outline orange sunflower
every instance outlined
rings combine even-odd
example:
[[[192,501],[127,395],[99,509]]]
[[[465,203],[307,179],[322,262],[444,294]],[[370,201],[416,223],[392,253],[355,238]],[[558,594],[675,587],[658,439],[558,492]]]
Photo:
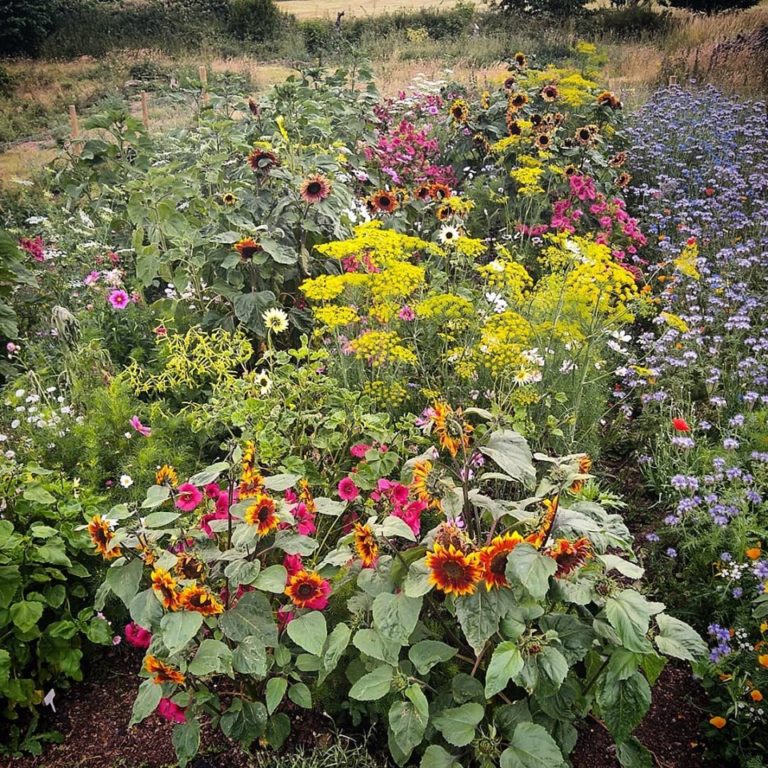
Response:
[[[443,200],[452,197],[452,190],[450,186],[441,182],[435,182],[430,185],[430,191],[429,193],[432,199],[439,200]]]
[[[540,95],[544,101],[548,102],[552,102],[556,101],[559,96],[559,92],[556,86],[552,84],[548,84],[543,87],[540,91]]]
[[[447,594],[453,594],[458,597],[472,595],[482,577],[482,570],[478,560],[478,553],[466,553],[450,544],[447,548],[436,542],[433,550],[426,555],[426,565],[430,569],[429,582],[439,590]]]
[[[179,609],[179,600],[177,590],[178,585],[176,581],[167,570],[159,567],[152,571],[151,578],[152,588],[156,596],[167,610],[174,611]]]
[[[604,91],[598,95],[596,100],[598,105],[608,107],[615,110],[621,108],[622,104],[620,100],[616,95],[609,91]]]
[[[536,147],[541,151],[545,151],[551,147],[552,141],[552,137],[547,133],[539,133],[536,137],[534,142]]]
[[[466,101],[461,98],[457,98],[450,105],[449,111],[453,120],[458,123],[466,123],[469,116],[469,109]]]
[[[205,568],[205,564],[199,559],[188,553],[185,552],[178,555],[174,570],[176,574],[179,578],[193,580],[204,580]]]
[[[508,583],[505,574],[508,555],[519,543],[526,541],[518,532],[495,537],[490,544],[479,551],[479,560],[482,570],[482,577],[485,581],[486,588],[489,592],[493,587],[507,587]]]
[[[439,481],[440,477],[439,473],[435,472],[433,463],[428,460],[421,460],[414,463],[412,473],[412,479],[410,487],[413,492],[420,501],[427,503],[430,507],[438,509],[441,507],[441,497]]]
[[[566,576],[576,569],[581,567],[592,555],[591,541],[585,537],[581,537],[573,541],[566,539],[557,539],[552,546],[547,549],[545,554],[553,558],[557,562],[558,568],[555,575],[558,578]]]
[[[452,457],[456,456],[460,448],[468,449],[470,436],[474,428],[462,418],[462,412],[460,408],[455,411],[446,403],[438,401],[433,404],[434,418],[434,426],[440,445],[450,453]]]
[[[397,198],[395,194],[386,190],[380,190],[373,193],[369,199],[370,205],[374,212],[391,213],[395,211],[399,206]]]
[[[276,154],[270,151],[258,148],[254,148],[248,155],[248,162],[254,172],[258,172],[266,174],[273,168],[279,166],[280,162]]]
[[[245,522],[257,528],[257,532],[260,537],[266,536],[278,527],[280,521],[276,511],[274,500],[266,494],[262,493],[258,493],[253,499],[253,503],[249,505],[246,510],[244,518]]]
[[[234,248],[239,254],[242,260],[246,261],[252,259],[254,255],[262,250],[262,246],[254,238],[246,237],[235,243]]]
[[[519,110],[528,103],[528,95],[523,92],[519,92],[511,95],[509,99],[509,107],[515,110]]]
[[[414,192],[414,197],[424,202],[430,201],[431,197],[431,189],[432,185],[428,183],[424,182],[417,186]]]
[[[168,485],[174,488],[178,487],[178,476],[174,467],[168,464],[163,464],[157,471],[155,477],[155,485]]]
[[[289,577],[285,593],[297,607],[321,610],[327,605],[327,599],[330,592],[330,584],[314,571],[301,570]]]
[[[514,56],[514,62],[519,68],[523,68],[527,66],[527,59],[526,55],[522,52],[518,51]]]
[[[97,514],[92,517],[87,528],[90,537],[97,551],[107,560],[117,558],[123,555],[119,546],[111,544],[116,539],[109,522]]]
[[[542,503],[544,508],[544,512],[538,528],[534,534],[532,534],[533,539],[532,543],[537,549],[541,549],[545,545],[553,527],[555,518],[559,505],[559,496],[555,495],[552,499],[544,499]]]
[[[187,611],[199,613],[206,617],[221,614],[224,609],[223,604],[205,588],[198,585],[193,585],[183,589],[179,597],[179,603],[181,608]]]
[[[354,529],[354,546],[364,568],[368,568],[374,566],[378,558],[379,549],[372,530],[369,525],[362,525],[356,521]]]
[[[153,682],[157,684],[169,683],[183,685],[185,681],[184,675],[180,672],[151,654],[146,656],[144,663],[144,667],[146,671],[153,675]]]
[[[313,204],[321,202],[327,198],[331,192],[331,185],[329,181],[326,177],[319,174],[315,174],[306,178],[302,183],[300,189],[300,194],[303,200],[309,204]]]

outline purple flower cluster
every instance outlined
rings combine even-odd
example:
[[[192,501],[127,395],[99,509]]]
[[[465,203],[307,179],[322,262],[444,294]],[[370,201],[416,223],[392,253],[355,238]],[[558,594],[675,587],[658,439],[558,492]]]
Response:
[[[731,637],[730,632],[727,628],[723,627],[715,623],[711,623],[708,628],[708,634],[712,637],[715,644],[710,653],[709,659],[716,664],[722,657],[726,656],[732,652],[730,644]]]

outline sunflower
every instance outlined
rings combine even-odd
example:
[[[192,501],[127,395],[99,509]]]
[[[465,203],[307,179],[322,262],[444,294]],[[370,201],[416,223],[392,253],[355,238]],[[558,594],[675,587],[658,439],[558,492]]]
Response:
[[[452,190],[447,184],[440,182],[433,182],[430,186],[430,195],[432,199],[439,200],[443,200],[452,197]]]
[[[425,182],[418,185],[414,192],[414,197],[424,202],[428,202],[431,198],[431,191],[432,185]]]
[[[425,502],[431,507],[439,509],[441,506],[441,489],[440,482],[441,476],[439,472],[435,470],[434,466],[430,460],[422,460],[414,462],[412,473],[412,477],[410,488],[419,500]]]
[[[169,683],[183,685],[185,681],[184,675],[180,672],[151,654],[146,656],[144,663],[144,667],[146,671],[153,675],[153,682],[157,684]]]
[[[526,93],[522,92],[518,92],[510,96],[509,103],[509,107],[515,110],[519,110],[528,103],[528,97]]]
[[[552,84],[548,84],[543,87],[540,91],[540,95],[543,100],[547,102],[552,102],[556,101],[559,96],[559,92],[556,86]]]
[[[326,599],[330,591],[330,585],[318,573],[313,571],[301,570],[289,577],[285,593],[298,608],[310,608]]]
[[[241,500],[248,498],[253,498],[259,495],[264,490],[264,479],[262,475],[255,471],[243,472],[238,488],[238,498]]]
[[[505,575],[508,555],[517,545],[525,540],[518,532],[496,536],[489,545],[481,549],[478,554],[479,562],[482,569],[482,575],[488,591],[495,587],[507,587],[508,583]]]
[[[231,192],[227,192],[222,195],[222,202],[226,205],[230,206],[234,205],[237,201],[237,197]]]
[[[615,110],[621,108],[622,104],[620,100],[616,95],[609,91],[604,91],[598,95],[596,101],[599,106],[605,106]]]
[[[631,181],[632,177],[628,172],[624,171],[625,172],[620,173],[616,180],[617,187],[623,188],[627,186]]]
[[[155,477],[155,484],[159,486],[162,485],[168,485],[174,488],[178,486],[178,476],[174,467],[164,463],[156,472]]]
[[[455,458],[460,447],[466,449],[469,445],[469,439],[473,429],[472,425],[465,421],[462,417],[462,412],[460,408],[455,411],[447,403],[435,402],[433,406],[434,414],[434,425],[441,447],[447,450]]]
[[[582,127],[578,128],[575,134],[575,138],[578,143],[583,145],[587,145],[592,142],[593,135],[591,131],[587,125]]]
[[[591,544],[590,540],[585,537],[581,537],[573,541],[566,539],[557,539],[553,545],[544,553],[556,561],[558,566],[555,576],[559,578],[566,576],[576,569],[582,566],[586,560],[592,557]]]
[[[252,238],[247,237],[240,240],[234,244],[234,248],[239,254],[241,258],[246,261],[252,259],[255,254],[261,252],[263,249],[259,242]]]
[[[567,178],[568,177],[572,176],[577,173],[579,169],[574,164],[569,164],[564,167],[563,172]]]
[[[107,560],[120,557],[122,554],[120,547],[111,543],[116,539],[109,522],[97,514],[92,517],[88,525],[87,529],[91,539],[98,552]]]
[[[440,242],[445,245],[455,243],[459,236],[459,231],[456,227],[448,226],[443,226],[438,235]]]
[[[354,546],[364,568],[368,568],[374,566],[378,557],[379,549],[372,530],[369,525],[362,525],[356,521],[354,528]]]
[[[244,517],[245,522],[257,528],[257,532],[260,537],[266,536],[278,527],[279,522],[279,518],[276,512],[274,499],[263,493],[259,493],[253,497],[253,502],[247,507]]]
[[[450,105],[449,111],[453,120],[458,123],[466,123],[469,116],[469,109],[466,101],[461,98],[457,98]]]
[[[151,578],[152,588],[156,596],[167,610],[173,611],[178,610],[179,604],[176,581],[167,570],[158,567],[152,571]]]
[[[281,165],[278,157],[271,151],[258,148],[254,148],[248,155],[248,162],[253,171],[268,174],[271,169]]]
[[[200,560],[189,553],[183,552],[177,556],[176,563],[174,567],[174,571],[177,576],[182,579],[195,580],[204,580],[205,570],[205,564]]]
[[[179,597],[180,607],[184,610],[199,613],[206,617],[221,614],[224,610],[223,604],[205,588],[198,585],[192,585],[183,589]]]
[[[260,394],[263,396],[268,395],[272,388],[272,381],[267,372],[265,371],[261,371],[256,376],[254,382],[259,389]]]
[[[616,168],[623,166],[627,160],[627,155],[625,151],[620,151],[612,156],[609,160],[609,166]]]
[[[535,142],[535,146],[541,151],[548,150],[551,146],[552,140],[551,136],[547,133],[539,133],[536,137]]]
[[[508,132],[510,136],[522,136],[523,130],[521,123],[514,117],[514,113],[508,113],[508,117],[510,118],[507,122],[507,126]]]
[[[371,207],[374,212],[391,213],[395,211],[399,206],[397,198],[394,193],[384,190],[380,190],[373,193],[369,199]]]
[[[261,114],[261,109],[258,103],[250,96],[248,99],[248,104],[249,110],[253,116],[257,117]]]
[[[272,307],[263,313],[262,317],[266,328],[273,333],[281,333],[287,330],[289,326],[288,316],[283,309]]]
[[[305,505],[308,514],[313,515],[317,514],[317,506],[310,490],[308,481],[303,477],[298,483],[299,489],[299,501]]]
[[[559,496],[555,495],[552,499],[544,499],[542,503],[544,510],[539,526],[534,534],[531,542],[537,549],[541,549],[545,545],[553,527],[556,515],[559,505]]]
[[[509,92],[514,88],[516,80],[516,76],[514,74],[510,74],[504,81],[502,86],[505,91]]]
[[[433,550],[426,555],[426,565],[430,569],[429,582],[439,590],[447,594],[453,594],[459,597],[473,594],[482,576],[482,570],[478,562],[478,553],[467,554],[451,545],[446,548],[436,542]]]
[[[436,218],[440,221],[446,221],[453,216],[453,211],[451,207],[446,202],[436,208],[435,214]]]
[[[514,61],[516,65],[520,68],[525,68],[527,65],[527,58],[523,52],[518,51],[514,56]]]
[[[588,474],[592,466],[592,459],[586,454],[579,458],[578,467],[578,474]],[[569,489],[571,493],[578,493],[584,486],[584,479],[578,479],[573,481]]]
[[[327,198],[331,192],[331,185],[328,179],[324,176],[319,174],[308,176],[302,183],[300,189],[300,194],[303,200],[309,204],[313,204],[321,202]]]

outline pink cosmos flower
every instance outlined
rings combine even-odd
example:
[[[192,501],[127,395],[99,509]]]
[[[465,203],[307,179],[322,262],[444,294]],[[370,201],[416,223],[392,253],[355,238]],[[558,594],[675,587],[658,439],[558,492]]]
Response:
[[[164,719],[173,723],[182,724],[186,722],[185,710],[177,705],[170,698],[161,698],[157,708],[158,714]]]
[[[143,425],[138,416],[135,415],[130,418],[130,423],[133,428],[142,435],[146,437],[150,436],[152,431],[150,427]]]
[[[175,503],[175,506],[183,511],[188,512],[193,511],[199,505],[202,500],[203,496],[202,492],[194,485],[188,482],[179,486]]]
[[[408,322],[415,320],[416,316],[414,311],[409,305],[404,305],[400,310],[398,314],[399,319]]]
[[[117,289],[110,292],[107,298],[114,309],[121,310],[125,308],[130,301],[130,296],[123,290]]]
[[[342,500],[349,501],[353,501],[359,497],[359,490],[352,479],[349,477],[344,477],[339,483],[337,488],[339,496]]]
[[[289,576],[299,572],[303,569],[302,556],[297,554],[286,554],[283,561],[283,565],[286,569]]]
[[[100,278],[100,272],[94,270],[89,273],[84,279],[84,284],[89,286],[97,282]]]
[[[149,648],[152,637],[151,633],[147,630],[134,622],[125,625],[124,632],[127,643],[135,648],[144,649]]]
[[[368,450],[370,450],[372,446],[364,443],[360,443],[353,445],[350,449],[350,454],[354,457],[359,459],[363,459]]]

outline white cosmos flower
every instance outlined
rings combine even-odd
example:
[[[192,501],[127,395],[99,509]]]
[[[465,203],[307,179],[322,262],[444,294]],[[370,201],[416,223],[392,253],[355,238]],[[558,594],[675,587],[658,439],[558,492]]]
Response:
[[[133,480],[128,474],[124,474],[120,476],[119,481],[121,486],[126,489],[132,486]]]
[[[288,329],[288,316],[282,309],[276,308],[271,308],[262,314],[262,316],[267,329],[275,333],[282,333]]]

